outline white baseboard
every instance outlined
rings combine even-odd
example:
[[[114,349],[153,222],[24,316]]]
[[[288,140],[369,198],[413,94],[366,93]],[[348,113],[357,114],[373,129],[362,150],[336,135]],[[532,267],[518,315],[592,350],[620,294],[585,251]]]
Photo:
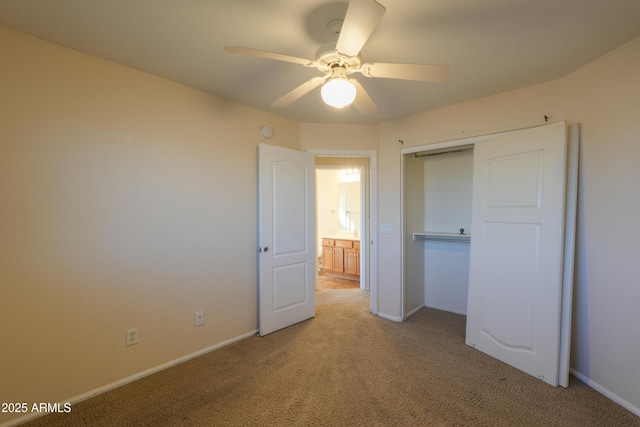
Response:
[[[414,309],[405,316],[405,320],[407,319],[416,313],[420,310],[426,306],[423,304]]]
[[[254,330],[206,348],[143,371],[122,379],[68,399],[60,401],[73,405],[135,381],[200,356],[229,345],[250,337],[256,335],[259,330]],[[1,424],[0,427],[14,427],[45,415],[47,414],[35,412]]]
[[[570,368],[570,373],[590,387],[602,394],[613,401],[631,412],[636,416],[640,416],[640,408],[632,404],[614,393],[591,379],[585,375],[579,372],[572,368]]]
[[[378,316],[383,318],[389,320],[397,322],[402,322],[402,318],[398,317],[387,315],[383,313],[378,312],[377,315]]]
[[[458,310],[452,309],[448,307],[443,307],[434,305],[430,305],[428,304],[424,306],[431,308],[443,311],[445,311],[465,316],[467,315],[466,310]]]

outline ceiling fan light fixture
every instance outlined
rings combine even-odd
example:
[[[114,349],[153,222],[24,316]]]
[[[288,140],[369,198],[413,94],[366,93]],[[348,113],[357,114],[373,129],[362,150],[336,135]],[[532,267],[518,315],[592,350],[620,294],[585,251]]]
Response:
[[[349,105],[354,101],[356,94],[356,89],[354,85],[345,78],[339,77],[331,79],[324,84],[321,89],[321,95],[324,102],[328,105],[339,109]]]

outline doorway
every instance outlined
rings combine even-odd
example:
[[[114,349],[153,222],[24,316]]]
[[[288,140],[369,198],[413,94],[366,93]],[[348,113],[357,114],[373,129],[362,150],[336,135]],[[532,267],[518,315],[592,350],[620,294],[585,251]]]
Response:
[[[333,191],[333,207],[323,209],[322,185],[319,181],[326,179],[317,175],[317,201],[316,220],[322,222],[321,217],[335,214],[335,230],[319,227],[317,234],[318,256],[322,259],[322,237],[341,237],[325,243],[336,245],[336,240],[343,240],[344,236],[352,242],[338,242],[338,244],[347,246],[342,251],[342,261],[347,263],[348,274],[353,274],[353,253],[357,254],[357,268],[359,289],[369,292],[371,314],[377,314],[377,285],[374,242],[375,238],[375,208],[375,151],[316,151],[315,165],[319,174],[326,173],[344,174],[338,181],[342,181],[342,190],[338,182]],[[358,183],[354,184],[357,175],[359,175]],[[340,247],[337,251],[340,258]],[[345,175],[352,175],[346,179]],[[356,200],[356,207],[352,204]]]
[[[404,247],[405,261],[404,269],[405,279],[405,318],[409,317],[425,306],[466,316],[469,267],[471,220],[471,205],[473,170],[473,144],[438,150],[427,150],[404,154],[403,158],[404,172],[404,224],[407,236]]]
[[[362,181],[364,174],[364,165],[351,165],[347,166],[329,165],[317,165],[316,170],[316,226],[318,265],[318,287],[325,287],[329,289],[358,287],[366,291],[366,283],[360,273],[363,270],[360,253],[361,240],[364,224],[362,220],[365,209]]]

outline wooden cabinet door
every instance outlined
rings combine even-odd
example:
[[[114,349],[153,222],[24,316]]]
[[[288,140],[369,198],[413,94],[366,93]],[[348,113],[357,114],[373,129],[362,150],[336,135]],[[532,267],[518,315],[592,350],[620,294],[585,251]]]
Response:
[[[334,269],[334,260],[333,247],[322,246],[322,267],[324,270],[331,271]]]
[[[336,272],[344,272],[344,248],[334,247],[333,250],[333,268],[332,270]]]
[[[344,257],[345,261],[345,273],[356,275],[360,275],[359,250],[355,249],[345,249]]]

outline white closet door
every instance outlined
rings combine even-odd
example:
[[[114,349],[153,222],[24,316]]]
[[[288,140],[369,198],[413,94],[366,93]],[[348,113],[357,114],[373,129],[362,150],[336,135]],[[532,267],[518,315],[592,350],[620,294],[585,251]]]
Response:
[[[554,386],[558,384],[563,258],[565,179],[566,123],[558,123],[519,131],[475,143],[474,152],[474,183],[472,209],[472,226],[466,343],[471,346],[542,380]]]
[[[259,144],[259,236],[260,240],[259,269],[259,334],[265,335],[315,316],[316,243],[315,242],[315,167],[313,154],[264,144]]]

